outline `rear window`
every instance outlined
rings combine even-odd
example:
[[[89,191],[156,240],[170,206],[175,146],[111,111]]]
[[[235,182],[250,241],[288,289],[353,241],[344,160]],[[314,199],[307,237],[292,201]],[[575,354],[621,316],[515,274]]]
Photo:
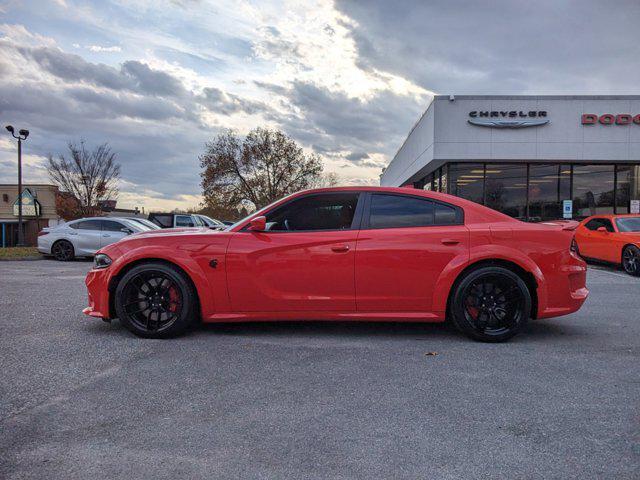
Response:
[[[82,230],[101,230],[101,220],[84,220],[72,225],[72,228],[74,228]]]
[[[176,215],[176,226],[179,227],[192,227],[196,226],[194,220],[191,216],[187,215]]]
[[[150,220],[157,224],[158,225],[164,228],[169,228],[173,227],[173,215],[169,214],[165,215],[154,215],[150,216]]]

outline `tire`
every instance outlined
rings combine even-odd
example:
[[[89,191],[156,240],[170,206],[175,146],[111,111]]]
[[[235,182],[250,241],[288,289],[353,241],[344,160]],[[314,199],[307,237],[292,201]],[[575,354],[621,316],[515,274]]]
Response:
[[[193,325],[197,316],[197,295],[193,286],[185,274],[176,267],[162,263],[146,263],[137,266],[128,271],[119,282],[115,291],[115,307],[116,313],[122,324],[135,335],[146,338],[169,338],[177,336],[183,333]]]
[[[523,329],[530,316],[532,301],[530,292],[522,278],[512,271],[502,267],[481,267],[468,273],[455,284],[450,306],[451,320],[458,330],[475,340],[485,342],[503,342],[513,337]]]
[[[640,249],[634,245],[630,245],[625,247],[622,254],[622,259],[621,264],[623,269],[629,274],[635,276],[640,276]]]
[[[75,253],[73,245],[69,241],[65,240],[58,240],[52,247],[52,254],[56,260],[61,261],[72,261],[75,257]]]

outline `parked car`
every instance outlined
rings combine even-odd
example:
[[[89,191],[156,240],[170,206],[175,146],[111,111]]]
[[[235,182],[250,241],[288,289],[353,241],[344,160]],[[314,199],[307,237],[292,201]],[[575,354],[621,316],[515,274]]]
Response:
[[[628,273],[635,276],[640,276],[640,215],[595,215],[587,218],[582,221],[576,230],[576,240],[580,255],[586,258],[597,260],[619,265]]]
[[[442,322],[449,318],[463,332],[476,340],[501,342],[520,332],[528,319],[554,317],[576,312],[587,298],[586,265],[572,246],[574,224],[528,224],[462,198],[434,192],[404,188],[344,187],[312,190],[293,194],[260,210],[226,230],[156,231],[130,237],[100,250],[86,279],[90,299],[85,314],[108,319],[117,317],[132,332],[143,337],[169,337],[185,331],[199,318],[206,322],[273,320],[340,320]]]
[[[123,217],[129,220],[143,225],[153,230],[160,229],[161,227],[155,223],[145,218],[139,217]]]
[[[191,214],[163,213],[149,213],[149,220],[162,228],[196,227],[201,227],[205,226],[204,222],[195,215]]]
[[[124,218],[91,217],[76,220],[53,227],[44,228],[38,235],[37,247],[38,251],[46,255],[53,255],[56,260],[65,261],[72,260],[77,257],[93,256],[97,250],[120,240],[130,234],[152,230],[151,228]]]
[[[218,220],[214,219],[205,215],[199,214],[195,214],[195,216],[203,222],[206,227],[217,229],[223,229],[227,227],[224,223]]]

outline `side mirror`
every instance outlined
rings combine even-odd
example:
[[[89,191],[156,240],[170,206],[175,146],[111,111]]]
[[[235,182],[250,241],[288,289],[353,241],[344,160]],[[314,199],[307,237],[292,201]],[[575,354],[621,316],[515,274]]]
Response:
[[[260,216],[253,218],[250,222],[248,229],[250,231],[258,231],[258,232],[267,230],[266,229],[266,217],[264,216]]]
[[[126,227],[123,227],[120,231],[128,235],[132,234],[133,232],[132,230]]]
[[[605,226],[601,226],[597,228],[597,231],[603,233],[608,233],[608,231]]]

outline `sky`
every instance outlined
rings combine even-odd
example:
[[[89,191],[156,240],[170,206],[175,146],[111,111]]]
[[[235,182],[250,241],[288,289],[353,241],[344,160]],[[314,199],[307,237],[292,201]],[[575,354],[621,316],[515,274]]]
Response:
[[[206,143],[224,129],[233,128],[241,135],[258,126],[282,129],[309,152],[321,155],[326,172],[335,172],[343,185],[378,185],[381,169],[387,165],[435,94],[640,94],[640,42],[636,41],[640,18],[640,1],[542,0],[535,1],[381,0],[342,1],[104,0],[93,2],[8,0],[0,3],[0,122],[32,131],[24,146],[25,182],[48,182],[45,166],[48,155],[64,154],[68,143],[83,140],[91,147],[108,141],[122,166],[118,206],[169,210],[195,207],[201,202],[199,157]],[[0,136],[0,183],[16,183],[16,144],[7,133]]]

